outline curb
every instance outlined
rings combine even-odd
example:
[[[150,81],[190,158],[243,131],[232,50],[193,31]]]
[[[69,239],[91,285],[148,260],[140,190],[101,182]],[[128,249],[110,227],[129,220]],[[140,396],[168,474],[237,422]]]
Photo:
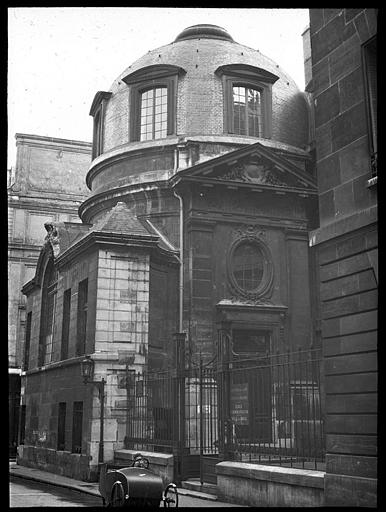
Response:
[[[10,480],[14,479],[18,479],[34,481],[42,483],[53,486],[70,489],[79,492],[97,497],[102,500],[102,496],[100,494],[98,490],[86,489],[75,484],[69,484],[71,483],[52,481],[48,479],[38,476],[21,474],[15,474],[14,472],[10,472]]]
[[[14,471],[11,468],[9,472],[10,476],[10,480],[15,479],[21,479],[39,482],[49,485],[64,488],[94,496],[102,500],[102,497],[99,490],[93,489],[88,489],[84,488],[82,484],[75,484],[64,482],[56,481],[52,481],[49,477],[45,478],[44,476],[39,475],[27,474],[23,473],[19,474]],[[208,501],[217,501],[217,496],[203,493],[198,491],[193,491],[188,489],[182,488],[178,488],[178,493],[182,495],[200,499]],[[87,486],[91,484],[85,483],[84,486]]]

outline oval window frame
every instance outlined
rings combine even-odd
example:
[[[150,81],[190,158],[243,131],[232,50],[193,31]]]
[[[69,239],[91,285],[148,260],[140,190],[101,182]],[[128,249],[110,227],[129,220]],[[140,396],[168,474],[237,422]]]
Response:
[[[271,252],[267,246],[260,238],[248,236],[244,236],[234,241],[231,245],[228,252],[227,261],[228,278],[231,289],[237,295],[250,300],[254,300],[267,295],[271,290],[273,282],[273,266]],[[261,252],[264,258],[263,267],[263,274],[260,282],[256,289],[250,290],[245,289],[240,286],[234,274],[234,266],[233,261],[235,252],[241,245],[253,243]]]

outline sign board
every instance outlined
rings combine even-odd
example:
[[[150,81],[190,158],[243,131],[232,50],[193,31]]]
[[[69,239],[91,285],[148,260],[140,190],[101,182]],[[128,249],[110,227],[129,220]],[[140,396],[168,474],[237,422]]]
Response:
[[[230,403],[231,411],[231,418],[234,423],[240,425],[248,425],[249,411],[248,387],[248,383],[243,383],[241,384],[233,384],[231,387],[231,398]]]

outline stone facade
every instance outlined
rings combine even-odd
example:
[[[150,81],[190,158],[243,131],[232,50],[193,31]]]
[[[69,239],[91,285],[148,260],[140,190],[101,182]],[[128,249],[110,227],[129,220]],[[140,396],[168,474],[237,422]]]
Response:
[[[370,129],[364,63],[364,45],[377,34],[377,9],[310,9],[310,22],[312,79],[308,85],[315,109],[315,133],[320,221],[320,228],[310,233],[310,245],[316,249],[318,265],[320,304],[321,334],[323,342],[326,394],[326,460],[325,497],[327,506],[376,506],[377,442],[377,298],[378,276],[377,223],[377,189]]]
[[[80,222],[77,211],[79,206],[89,193],[85,184],[85,175],[91,159],[91,144],[86,142],[23,134],[16,134],[17,155],[16,164],[9,174],[7,195],[8,201],[8,351],[10,379],[18,380],[18,386],[11,385],[18,397],[20,393],[20,372],[23,365],[26,316],[25,307],[26,302],[21,290],[22,286],[33,277],[40,250],[45,235],[44,221],[63,221]],[[10,419],[15,418],[10,427],[10,447],[16,444],[19,407],[10,408]],[[16,401],[13,393],[9,403]]]

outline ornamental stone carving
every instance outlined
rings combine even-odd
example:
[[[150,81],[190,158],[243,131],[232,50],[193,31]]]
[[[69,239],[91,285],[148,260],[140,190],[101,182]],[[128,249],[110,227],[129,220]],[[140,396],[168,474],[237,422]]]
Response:
[[[49,243],[51,245],[53,252],[54,257],[58,256],[60,252],[60,245],[59,243],[60,241],[57,229],[54,223],[50,222],[45,222],[44,226],[47,232],[47,234],[45,238],[45,243]]]
[[[255,162],[250,163],[242,163],[235,166],[228,172],[216,178],[216,179],[228,181],[237,181],[248,182],[252,184],[272,185],[281,187],[289,185],[282,181],[275,176],[270,167],[264,164]]]
[[[254,304],[268,304],[270,296],[272,292],[273,278],[273,262],[271,254],[267,244],[265,231],[260,226],[254,225],[243,225],[233,231],[233,238],[227,256],[227,264],[228,286],[232,294],[232,300],[236,301],[241,299],[250,301]]]

